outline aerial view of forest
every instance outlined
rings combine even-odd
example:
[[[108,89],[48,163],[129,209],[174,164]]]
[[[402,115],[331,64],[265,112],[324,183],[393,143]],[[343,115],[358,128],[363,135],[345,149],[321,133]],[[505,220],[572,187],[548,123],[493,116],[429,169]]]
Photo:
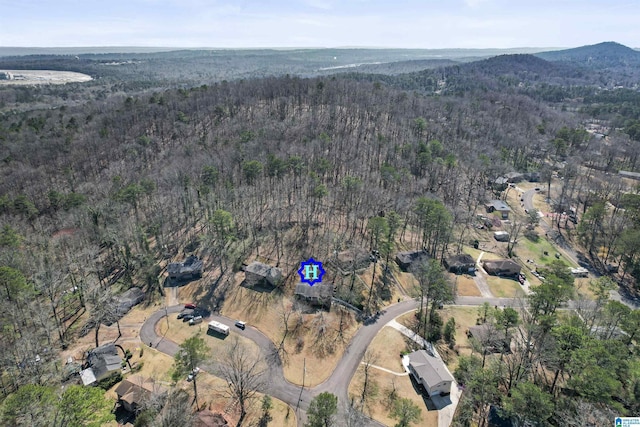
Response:
[[[0,50],[0,424],[10,426],[611,426],[616,418],[640,415],[640,52],[613,41],[568,49],[278,49]],[[53,84],[58,72],[77,78]]]

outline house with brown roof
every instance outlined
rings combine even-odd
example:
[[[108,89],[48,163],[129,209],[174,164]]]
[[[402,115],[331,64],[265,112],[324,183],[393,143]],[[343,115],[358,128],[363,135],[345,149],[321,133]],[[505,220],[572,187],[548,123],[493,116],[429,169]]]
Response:
[[[142,406],[145,400],[149,399],[154,394],[161,394],[167,392],[166,387],[156,384],[154,380],[137,375],[132,375],[121,382],[115,390],[118,400],[118,404],[122,406],[126,411],[133,413],[137,413]]]
[[[503,276],[514,277],[518,275],[521,270],[521,266],[513,260],[505,259],[501,259],[497,260],[487,260],[483,261],[483,267],[485,271],[489,274],[499,276]]]
[[[454,378],[442,360],[442,359],[431,354],[424,350],[418,350],[408,355],[409,361],[409,371],[418,384],[422,385],[429,396],[441,394],[449,394],[451,391],[451,386],[454,381]]]

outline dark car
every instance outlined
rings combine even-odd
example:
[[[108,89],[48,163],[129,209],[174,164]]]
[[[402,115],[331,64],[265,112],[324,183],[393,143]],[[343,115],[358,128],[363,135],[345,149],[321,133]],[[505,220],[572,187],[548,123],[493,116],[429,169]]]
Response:
[[[188,315],[192,315],[193,314],[193,310],[189,309],[185,309],[178,314],[177,319],[182,319],[186,316]]]
[[[187,322],[194,318],[195,316],[192,314],[189,314],[185,315],[182,319],[183,322]]]

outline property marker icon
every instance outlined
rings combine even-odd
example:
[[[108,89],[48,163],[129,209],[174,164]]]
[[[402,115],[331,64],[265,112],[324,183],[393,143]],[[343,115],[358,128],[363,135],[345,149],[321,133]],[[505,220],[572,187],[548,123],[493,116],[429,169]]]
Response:
[[[308,260],[301,263],[301,266],[297,273],[300,275],[302,283],[307,283],[311,286],[322,281],[323,276],[326,272],[322,266],[322,262],[317,261],[310,257]]]

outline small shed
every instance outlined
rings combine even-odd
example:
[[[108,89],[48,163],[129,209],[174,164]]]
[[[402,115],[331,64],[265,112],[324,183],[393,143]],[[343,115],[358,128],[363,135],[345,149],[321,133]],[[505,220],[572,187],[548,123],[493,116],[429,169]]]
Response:
[[[396,262],[404,272],[409,271],[412,265],[429,259],[427,252],[423,250],[416,250],[412,251],[408,251],[398,252],[395,258]]]
[[[462,273],[473,273],[476,269],[476,263],[474,259],[468,254],[464,254],[451,255],[445,258],[443,262],[444,266],[448,271],[459,274]]]
[[[485,204],[486,211],[489,213],[496,211],[501,214],[502,219],[508,219],[511,209],[504,201],[498,200],[492,200]]]
[[[483,266],[485,270],[488,274],[499,276],[509,276],[507,277],[517,276],[521,270],[521,266],[513,260],[505,259],[498,260],[487,260],[483,261]]]
[[[255,261],[245,267],[245,285],[252,287],[256,286],[260,286],[277,287],[282,279],[282,273],[280,269],[257,261]]]
[[[429,396],[441,394],[449,394],[451,391],[451,386],[454,380],[452,375],[441,358],[435,356],[424,350],[418,350],[408,354],[409,362],[409,370],[414,379],[421,385],[422,385]]]
[[[305,301],[311,305],[321,307],[330,308],[333,295],[333,284],[329,283],[318,283],[312,286],[306,283],[297,283],[295,290],[295,295],[297,298]]]

